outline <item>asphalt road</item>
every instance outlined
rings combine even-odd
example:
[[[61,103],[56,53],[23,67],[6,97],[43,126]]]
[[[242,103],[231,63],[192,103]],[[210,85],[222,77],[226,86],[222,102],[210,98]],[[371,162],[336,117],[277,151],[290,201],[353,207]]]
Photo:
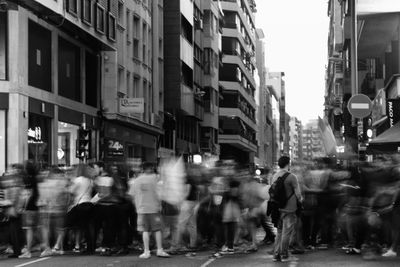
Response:
[[[168,259],[163,259],[152,256],[150,259],[144,260],[138,258],[138,254],[132,254],[125,256],[116,257],[86,256],[69,255],[65,256],[55,256],[43,258],[34,257],[30,259],[14,259],[0,258],[0,267],[21,267],[25,266],[32,267],[127,267],[173,267],[177,266],[190,267],[218,267],[227,266],[232,267],[236,266],[240,267],[251,266],[286,266],[295,267],[299,266],[310,267],[316,266],[331,267],[360,266],[373,267],[400,266],[400,257],[389,259],[380,258],[373,261],[366,261],[357,255],[347,255],[339,250],[332,249],[324,251],[318,251],[308,252],[302,255],[298,255],[298,261],[282,263],[277,263],[272,261],[272,257],[267,252],[271,247],[262,247],[258,252],[250,254],[238,254],[226,256],[216,259],[210,258],[211,252],[202,252],[198,253],[194,256],[188,256],[184,255],[174,256]]]

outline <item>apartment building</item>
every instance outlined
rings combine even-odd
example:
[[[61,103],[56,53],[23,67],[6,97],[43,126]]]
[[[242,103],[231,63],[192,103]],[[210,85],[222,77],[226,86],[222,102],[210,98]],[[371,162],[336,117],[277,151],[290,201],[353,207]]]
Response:
[[[255,99],[256,85],[255,76],[256,66],[255,53],[256,49],[255,10],[255,1],[251,0],[226,0],[220,1],[224,16],[224,22],[222,38],[223,65],[219,71],[220,84],[222,88],[219,112],[219,127],[220,131],[219,142],[221,148],[220,159],[233,159],[242,164],[254,164],[254,158],[257,151],[257,145],[256,134],[257,130],[256,117],[256,104]]]
[[[317,158],[320,158],[325,157],[326,154],[323,145],[322,141],[321,132],[318,126],[318,120],[311,120],[305,124],[302,134],[302,146],[303,160],[306,161],[312,161]]]

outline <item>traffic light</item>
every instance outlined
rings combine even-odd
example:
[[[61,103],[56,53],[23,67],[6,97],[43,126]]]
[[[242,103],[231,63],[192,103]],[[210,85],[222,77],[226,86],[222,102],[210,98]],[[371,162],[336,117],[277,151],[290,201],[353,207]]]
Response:
[[[90,130],[81,128],[79,128],[78,131],[78,136],[76,152],[76,157],[82,159],[86,159],[89,157],[90,137]]]
[[[373,136],[372,118],[371,116],[367,116],[367,117],[363,119],[363,138],[364,142],[368,143],[371,139]]]

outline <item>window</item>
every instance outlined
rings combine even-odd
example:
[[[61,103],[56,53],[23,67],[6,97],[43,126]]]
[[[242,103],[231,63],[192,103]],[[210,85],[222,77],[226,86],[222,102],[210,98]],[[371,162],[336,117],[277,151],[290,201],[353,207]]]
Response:
[[[8,14],[7,12],[1,12],[0,15],[0,80],[6,80],[7,78],[7,60],[8,54],[7,50],[8,36],[7,30],[8,26],[7,20]]]
[[[116,37],[116,20],[115,16],[113,16],[110,12],[108,15],[108,38],[111,40],[115,41]]]
[[[133,82],[133,97],[139,97],[139,89],[140,91],[139,86],[140,78],[139,76],[135,76]]]
[[[138,16],[134,15],[133,18],[133,37],[137,39],[141,38],[140,37],[140,18]]]
[[[159,57],[162,58],[163,56],[163,41],[160,37],[159,42],[159,52],[158,50],[159,54]]]
[[[28,29],[28,85],[45,90],[50,92],[52,90],[51,81],[52,81],[51,68],[52,55],[51,54],[51,32],[45,28],[34,22],[29,20]],[[5,72],[2,76],[5,77]],[[3,51],[5,50],[3,47]]]
[[[139,59],[139,41],[138,39],[134,39],[133,42],[133,56],[135,59]]]
[[[127,93],[128,97],[131,97],[132,96],[131,85],[131,74],[128,70],[127,72],[126,77],[126,95]]]
[[[77,6],[78,8],[77,0],[67,0],[66,4],[66,8],[67,12],[72,14],[76,16],[77,14]]]
[[[104,7],[103,7],[97,3],[96,10],[96,30],[101,33],[104,33],[105,31],[105,11]]]
[[[126,37],[127,43],[131,43],[131,35],[130,30],[131,32],[130,21],[130,10],[127,9],[126,12]]]
[[[59,44],[58,51],[59,49],[58,60],[58,81],[59,95],[77,101],[81,101],[81,89],[80,84],[81,80],[80,69],[80,48],[66,40],[60,37],[58,43]]]
[[[91,24],[92,22],[92,0],[82,0],[82,18],[83,22],[88,23],[86,24]]]
[[[118,23],[119,25],[123,25],[124,22],[123,21],[124,18],[123,17],[124,12],[123,11],[123,7],[124,7],[122,2],[118,2]]]

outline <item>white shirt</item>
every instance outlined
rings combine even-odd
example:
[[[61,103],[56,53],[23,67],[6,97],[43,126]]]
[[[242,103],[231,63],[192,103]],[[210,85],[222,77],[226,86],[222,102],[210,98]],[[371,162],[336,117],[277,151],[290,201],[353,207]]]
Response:
[[[93,187],[92,182],[90,179],[82,176],[75,178],[71,187],[71,193],[73,193],[74,197],[74,205],[77,205],[82,203],[89,202],[91,201],[92,187]]]

